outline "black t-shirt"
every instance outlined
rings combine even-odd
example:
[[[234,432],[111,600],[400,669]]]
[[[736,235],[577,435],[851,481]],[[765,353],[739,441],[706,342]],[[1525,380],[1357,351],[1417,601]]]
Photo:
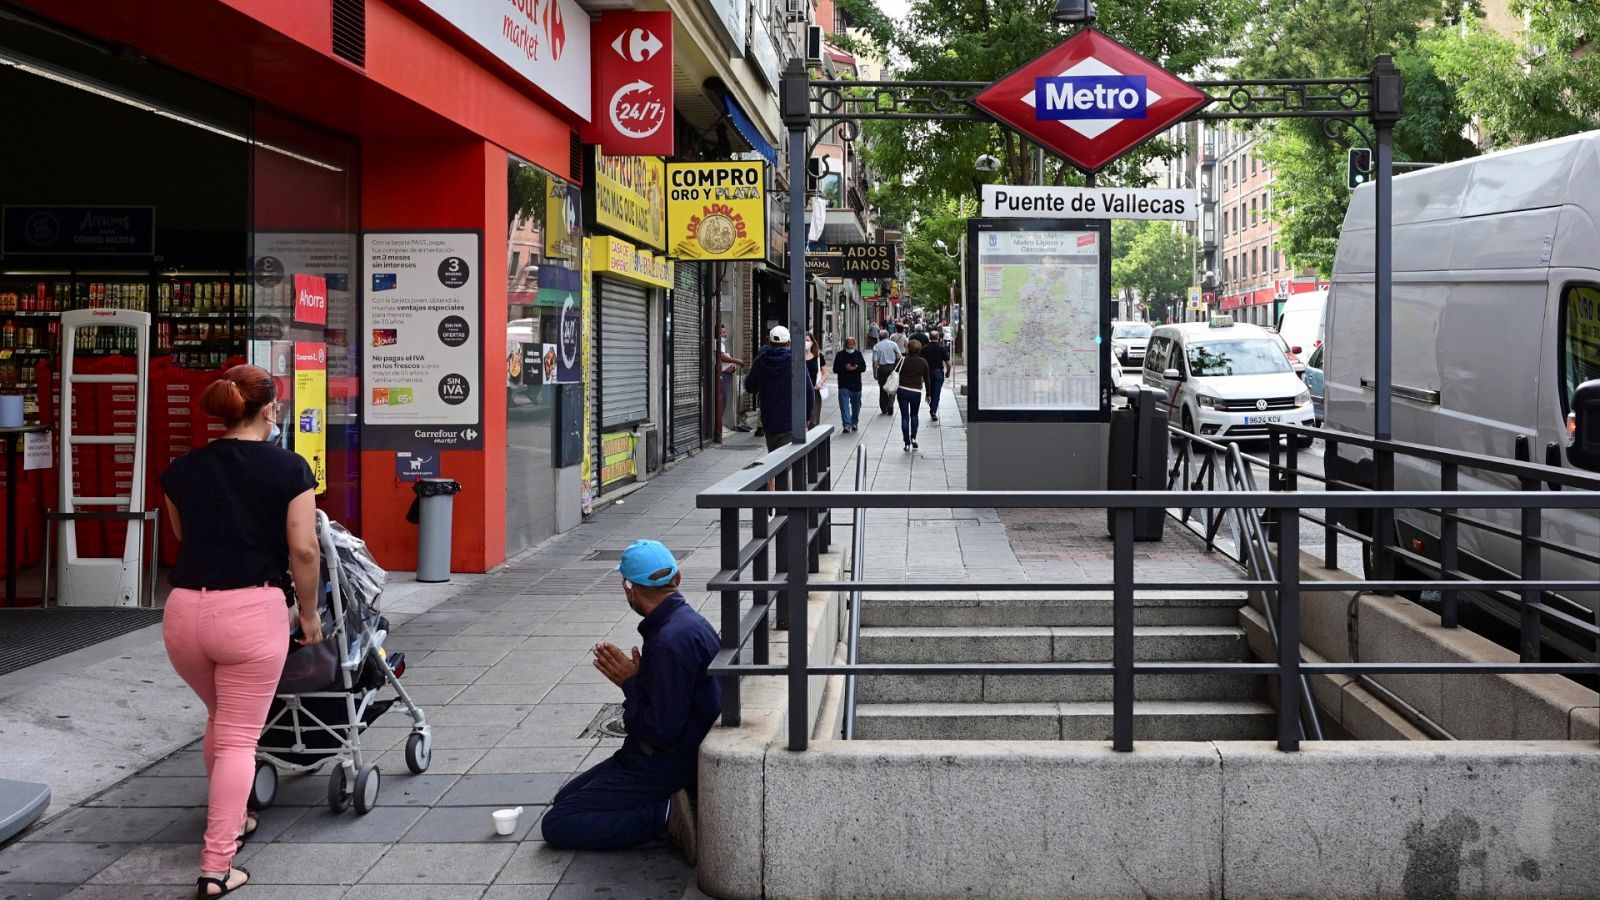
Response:
[[[931,343],[923,347],[920,355],[929,365],[931,369],[942,374],[945,366],[949,359],[949,351],[939,343]]]
[[[868,367],[863,354],[858,350],[840,350],[836,355],[833,366],[833,371],[837,374],[840,390],[862,390],[862,376]],[[847,368],[851,365],[857,366],[853,372]]]
[[[287,511],[290,501],[317,484],[305,459],[267,441],[220,439],[175,460],[161,478],[163,489],[177,509],[183,536],[177,562],[168,579],[174,588],[228,590],[279,582],[288,568]],[[226,477],[231,493],[218,479]]]

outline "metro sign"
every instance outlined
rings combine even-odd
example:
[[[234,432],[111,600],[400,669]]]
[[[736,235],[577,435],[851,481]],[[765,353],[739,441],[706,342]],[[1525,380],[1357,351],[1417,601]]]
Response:
[[[1086,29],[988,87],[971,100],[978,109],[1056,153],[1083,170],[1095,172],[1208,103],[1211,98],[1124,45],[1094,29]]]

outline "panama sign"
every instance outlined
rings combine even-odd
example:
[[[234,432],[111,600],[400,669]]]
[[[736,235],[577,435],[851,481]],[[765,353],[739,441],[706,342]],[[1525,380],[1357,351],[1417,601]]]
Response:
[[[857,244],[830,245],[827,251],[808,253],[806,259],[806,271],[808,275],[830,278],[872,279],[894,277],[896,267],[897,245],[893,243]]]
[[[1094,29],[1086,29],[988,87],[971,100],[979,110],[1055,152],[1083,171],[1096,171],[1209,102],[1211,98],[1119,42]]]

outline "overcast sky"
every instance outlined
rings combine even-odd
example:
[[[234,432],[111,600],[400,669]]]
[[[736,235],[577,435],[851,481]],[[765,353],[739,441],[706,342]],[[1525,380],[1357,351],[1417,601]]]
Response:
[[[876,0],[876,4],[880,11],[890,18],[896,20],[901,19],[905,14],[909,5],[909,0]]]

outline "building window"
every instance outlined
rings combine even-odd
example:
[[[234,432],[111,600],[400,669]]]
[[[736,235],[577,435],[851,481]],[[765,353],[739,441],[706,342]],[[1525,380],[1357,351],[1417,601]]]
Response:
[[[1223,230],[1225,234],[1229,229],[1229,213],[1225,209],[1223,212]]]
[[[1249,157],[1250,176],[1254,176],[1257,170],[1256,159],[1252,156]]]

